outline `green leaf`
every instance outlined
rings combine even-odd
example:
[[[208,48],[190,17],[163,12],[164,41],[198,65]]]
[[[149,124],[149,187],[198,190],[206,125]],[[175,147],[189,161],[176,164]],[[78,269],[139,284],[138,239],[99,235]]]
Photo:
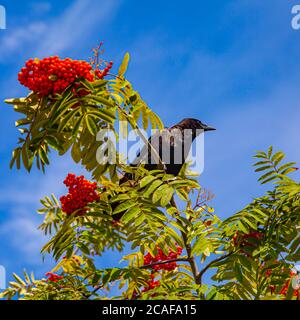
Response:
[[[101,97],[103,96],[95,95],[90,95],[86,98],[82,98],[88,103],[90,100],[94,100],[94,101],[110,108],[114,108],[115,106],[115,105],[105,98]]]
[[[278,171],[281,173],[286,169],[291,167],[297,164],[294,162],[289,162],[283,165],[278,168]]]
[[[147,115],[147,110],[142,110],[142,121],[143,129],[146,130],[147,130],[149,124],[148,113]]]
[[[101,80],[97,80],[93,82],[92,83],[93,87],[97,89],[99,89],[105,86],[108,82],[107,80],[99,79]]]
[[[183,189],[176,189],[176,192],[180,199],[184,201],[188,201],[189,199],[188,193]]]
[[[153,181],[154,180],[157,178],[151,175],[148,176],[144,177],[140,182],[140,187],[143,188]]]
[[[49,165],[49,162],[48,157],[46,151],[43,147],[40,147],[38,151],[38,153],[43,163]]]
[[[160,203],[162,207],[165,207],[170,201],[174,193],[174,189],[171,187],[167,186],[167,189],[165,190],[164,191],[163,195],[162,195]]]
[[[276,153],[272,156],[271,161],[275,163],[274,164],[276,167],[282,160],[283,159],[285,158],[285,154],[281,152],[278,152]]]
[[[257,153],[254,157],[254,158],[263,159],[268,159],[269,162],[269,160],[266,153],[264,152],[257,152]]]
[[[129,209],[123,216],[121,220],[125,223],[128,223],[129,222],[138,216],[141,211],[142,210],[138,207],[133,207]]]
[[[242,223],[243,222],[239,220],[237,223],[239,228],[243,233],[247,234],[249,231],[249,229],[244,225],[246,224]]]
[[[177,244],[183,247],[184,247],[183,239],[182,239],[174,229],[167,226],[166,225],[165,230],[166,234],[170,235],[173,238]]]
[[[124,57],[122,63],[120,67],[119,66],[118,75],[121,77],[123,77],[127,70],[130,58],[130,56],[128,52],[127,52]]]
[[[75,142],[73,145],[72,149],[71,150],[71,155],[73,159],[76,163],[79,163],[81,159],[81,151],[79,145],[79,143]]]
[[[264,182],[263,181],[271,176],[276,175],[276,172],[272,171],[270,171],[260,177],[258,180],[258,181],[262,181],[262,184],[266,183]],[[277,176],[274,177],[277,178]]]
[[[126,118],[121,111],[119,114],[119,124],[121,136],[122,135],[125,139],[128,135],[128,122]]]
[[[31,119],[25,118],[23,119],[21,119],[15,122],[15,126],[17,127],[29,124],[30,122],[31,124]]]
[[[27,144],[24,144],[22,148],[22,157],[23,163],[25,168],[29,171],[29,158],[28,153]]]
[[[300,237],[297,237],[293,242],[291,245],[290,250],[292,252],[296,251],[296,250],[300,244]]]
[[[115,114],[115,110],[109,110],[102,108],[98,108],[97,110],[89,111],[89,113],[88,114],[97,118],[99,118],[111,124],[113,124],[116,118]]]
[[[194,256],[194,254],[198,256],[199,255],[207,248],[207,243],[206,243],[204,238],[204,234],[202,234],[197,237],[193,245],[192,249],[192,253]]]
[[[58,140],[55,136],[47,136],[45,139],[45,141],[48,145],[54,149],[60,151],[58,150],[62,150],[62,146],[60,144]]]
[[[12,158],[10,162],[10,169],[12,169],[15,163],[17,164],[17,168],[20,169],[20,164],[21,148],[19,147],[17,148],[13,151]]]
[[[150,120],[152,127],[152,129],[154,129],[158,128],[160,130],[164,129],[164,125],[161,119],[160,119],[158,115],[151,111],[150,114]]]
[[[265,184],[272,181],[276,180],[276,179],[279,177],[275,175],[261,182],[261,184]]]
[[[268,158],[271,158],[271,156],[273,152],[273,148],[271,145],[268,150]]]
[[[78,108],[74,109],[68,113],[67,114],[67,115],[62,118],[58,129],[59,132],[63,131],[64,129],[72,119],[78,112]]]
[[[241,268],[239,264],[238,263],[234,263],[234,272],[236,279],[240,282],[244,281],[243,280],[243,276]]]
[[[284,170],[283,170],[281,174],[284,175],[288,175],[288,174],[298,170],[297,168],[288,168]]]
[[[155,180],[154,182],[149,185],[148,186],[145,191],[143,195],[145,198],[150,197],[153,192],[162,184],[162,181],[158,180]]]
[[[17,274],[13,273],[13,276],[19,284],[25,287],[26,285],[26,284]]]
[[[163,195],[167,190],[169,188],[168,185],[163,184],[163,186],[162,184],[159,188],[158,187],[155,191],[152,196],[152,199],[153,203],[157,203],[161,198]]]
[[[71,108],[74,106],[77,104],[78,104],[78,99],[76,99],[74,98],[68,101],[66,96],[66,98],[62,100],[64,101],[59,101],[60,104],[57,106],[54,104],[52,108],[54,110],[51,112],[50,119],[51,123],[55,123],[61,119],[67,112],[70,112],[76,110],[78,111],[78,108]]]
[[[118,202],[131,199],[131,197],[127,194],[120,194],[115,197],[111,198],[111,203]]]
[[[289,284],[286,296],[286,300],[290,300],[292,299],[294,294],[294,290],[292,281],[290,281]]]
[[[94,91],[94,87],[91,82],[90,82],[87,80],[83,78],[83,79],[80,80],[80,82],[82,86],[81,88],[81,85],[78,89],[78,92],[82,91],[80,90],[85,90],[84,87],[90,92],[93,92]]]
[[[257,230],[257,225],[251,221],[251,220],[244,217],[243,220],[243,222],[247,223],[253,230]]]
[[[92,117],[88,115],[85,116],[85,121],[88,129],[91,134],[91,135],[96,136],[98,132],[98,128],[96,123],[93,117]]]
[[[4,100],[6,104],[15,105],[19,106],[26,105],[27,103],[25,98],[14,98],[12,99],[8,99]]]
[[[84,116],[82,114],[77,120],[73,128],[72,132],[72,136],[75,136],[76,138],[79,129],[82,123],[83,119]]]
[[[265,161],[260,161],[255,163],[254,166],[259,166],[268,164],[271,162],[268,160],[263,160]]]
[[[136,202],[132,201],[127,201],[125,202],[124,202],[118,205],[113,212],[113,215],[124,211],[130,208],[131,208],[136,205]]]
[[[238,259],[239,259],[241,264],[247,269],[248,269],[250,272],[252,268],[251,263],[248,258],[244,255],[238,255]]]
[[[263,166],[256,169],[255,172],[265,171],[267,169],[273,168],[273,165],[266,165],[268,166]]]

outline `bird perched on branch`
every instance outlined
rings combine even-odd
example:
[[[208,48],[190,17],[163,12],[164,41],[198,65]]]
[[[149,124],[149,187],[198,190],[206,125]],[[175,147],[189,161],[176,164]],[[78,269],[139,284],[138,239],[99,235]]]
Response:
[[[186,161],[193,142],[198,135],[204,132],[211,131],[216,129],[203,123],[199,120],[190,118],[185,118],[177,124],[169,128],[164,129],[156,133],[150,137],[147,144],[142,149],[131,165],[134,166],[144,165],[144,168],[150,171],[160,169],[164,170],[166,174],[178,175]],[[122,185],[129,181],[133,180],[133,174],[126,172],[120,180],[119,184]],[[124,212],[120,212],[114,215],[114,220],[119,221],[124,214]],[[112,207],[113,211],[118,205],[118,203],[113,203]]]
[[[162,169],[168,174],[178,175],[182,167],[186,160],[193,142],[196,137],[203,132],[215,130],[216,129],[203,123],[199,120],[191,118],[185,118],[177,124],[171,127],[158,132],[149,138],[148,143],[143,148],[131,165],[132,166],[136,166],[144,164],[144,168],[150,171],[155,170]],[[120,181],[120,185],[132,179],[132,175],[126,172]]]

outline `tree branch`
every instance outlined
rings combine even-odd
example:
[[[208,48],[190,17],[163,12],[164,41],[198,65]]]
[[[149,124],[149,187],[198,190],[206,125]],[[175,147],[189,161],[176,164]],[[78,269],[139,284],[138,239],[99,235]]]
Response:
[[[88,299],[97,293],[100,289],[104,288],[104,287],[103,285],[99,285],[95,287],[93,291],[89,294],[88,295],[84,295],[84,298],[87,299]]]
[[[161,261],[145,265],[141,266],[140,269],[145,269],[152,268],[152,267],[157,265],[161,265],[173,262],[189,262],[189,259],[187,258],[175,258],[177,259],[173,259]]]
[[[192,252],[191,245],[188,243],[187,238],[187,234],[181,230],[181,233],[185,248],[187,252],[188,259],[187,260],[189,263],[191,267],[192,272],[196,283],[199,285],[197,275],[198,277],[198,267],[193,256],[192,255],[191,250]],[[175,201],[174,197],[173,196],[171,200],[171,204],[178,212],[179,215],[179,210]],[[184,227],[179,219],[177,219],[177,223]]]
[[[157,162],[158,162],[158,169],[165,171],[165,166],[160,157],[158,152],[157,151],[149,141],[143,134],[136,123],[131,121],[130,116],[127,112],[123,110],[121,106],[118,105],[118,109],[127,119],[132,128],[135,129],[142,140],[148,147],[151,151],[151,152],[154,156],[155,157]]]
[[[198,282],[196,283],[201,284],[202,282],[202,278],[205,272],[210,268],[216,263],[221,261],[233,254],[233,252],[231,252],[229,253],[224,255],[212,261],[207,265],[198,273],[197,278]]]

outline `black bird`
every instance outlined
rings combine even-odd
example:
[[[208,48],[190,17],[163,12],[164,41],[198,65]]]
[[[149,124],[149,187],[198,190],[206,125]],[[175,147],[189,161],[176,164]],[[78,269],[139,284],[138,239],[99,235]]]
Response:
[[[183,165],[186,161],[188,155],[192,144],[195,138],[202,132],[215,130],[215,128],[209,126],[196,119],[190,118],[185,118],[177,124],[171,127],[158,132],[149,138],[147,146],[146,144],[131,165],[132,166],[136,166],[144,164],[144,168],[150,171],[152,170],[163,169],[168,174],[178,175]],[[120,181],[120,185],[131,179],[132,181],[132,175],[126,172]]]
[[[204,124],[199,120],[191,118],[185,118],[177,124],[169,128],[167,128],[150,137],[147,144],[143,148],[131,165],[132,166],[136,166],[144,164],[144,168],[150,171],[152,170],[163,169],[167,174],[171,174],[177,176],[185,163],[193,141],[200,133],[208,131],[216,130],[216,129],[205,124]],[[121,185],[133,179],[133,174],[126,172],[120,180],[119,184]],[[119,212],[113,216],[114,220],[117,221],[121,219],[125,212]],[[117,207],[119,203],[112,203],[112,211]]]

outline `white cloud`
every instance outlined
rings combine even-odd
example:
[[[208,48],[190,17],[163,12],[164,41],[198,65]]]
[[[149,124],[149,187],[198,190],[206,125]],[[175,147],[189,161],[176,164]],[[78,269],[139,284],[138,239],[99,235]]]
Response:
[[[96,25],[99,30],[112,19],[122,0],[105,0],[96,3],[91,0],[76,0],[68,7],[65,10],[61,15],[48,20],[44,18],[42,22],[38,20],[30,22],[26,25],[12,27],[6,30],[0,42],[0,61],[8,62],[8,59],[16,60],[16,55],[25,53],[34,56],[41,56],[57,54],[61,54],[70,48],[79,47],[83,45],[88,35]],[[36,9],[46,9],[47,3],[36,3]]]
[[[12,183],[0,192],[0,203],[8,204],[12,206],[16,204],[32,205],[36,208],[39,204],[39,199],[54,192],[57,196],[66,191],[63,182],[66,175],[74,170],[77,173],[83,171],[80,167],[75,165],[67,155],[61,158],[54,156],[52,161],[51,166],[47,167],[45,174],[36,170],[29,174],[25,173],[14,178],[14,182]]]
[[[77,0],[68,8],[66,10],[63,15],[51,23],[46,36],[40,44],[36,55],[58,54],[62,52],[76,44],[77,45],[84,43],[86,37],[90,30],[97,25],[97,29],[101,30],[101,25],[103,28],[105,24],[110,21],[117,9],[121,1],[117,0],[105,0],[96,3],[90,0]]]
[[[24,47],[34,45],[37,40],[45,33],[47,29],[47,25],[43,22],[36,21],[38,22],[32,22],[25,26],[14,28],[11,32],[9,29],[4,33],[4,36],[0,42],[0,60],[3,60],[9,57],[13,54],[15,54],[19,51]]]
[[[45,238],[42,238],[41,231],[37,230],[38,225],[34,219],[22,217],[10,219],[0,225],[0,236],[2,239],[6,239],[6,246],[10,245],[13,250],[17,253],[17,256],[21,256],[26,263],[34,264],[38,264],[42,261],[39,253],[42,247],[43,243],[45,243]]]

